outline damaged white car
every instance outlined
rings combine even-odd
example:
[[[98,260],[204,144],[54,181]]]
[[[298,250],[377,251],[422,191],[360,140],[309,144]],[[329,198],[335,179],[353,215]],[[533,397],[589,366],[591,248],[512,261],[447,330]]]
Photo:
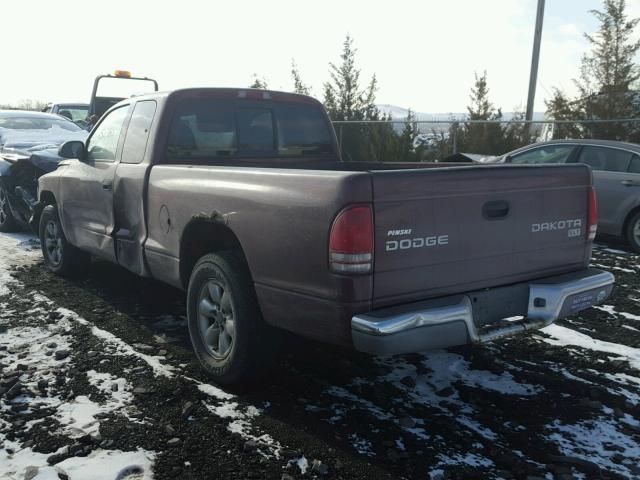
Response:
[[[85,141],[89,133],[71,121],[58,115],[28,111],[0,111],[0,232],[14,231],[22,227],[28,227],[37,209],[37,181],[40,176],[56,169],[61,158],[58,154],[58,147],[67,140]]]

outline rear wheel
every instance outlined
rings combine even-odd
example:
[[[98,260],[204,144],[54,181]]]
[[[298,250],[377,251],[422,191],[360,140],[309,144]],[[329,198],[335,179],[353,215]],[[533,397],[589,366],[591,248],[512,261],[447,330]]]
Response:
[[[245,263],[240,255],[234,252],[222,252],[203,256],[196,264],[191,275],[188,290],[188,321],[190,336],[195,353],[205,371],[217,382],[223,384],[239,383],[252,379],[273,357],[268,348],[270,330],[262,320],[249,273]]]
[[[17,223],[12,213],[9,203],[8,192],[4,184],[0,180],[0,232],[12,232],[17,230]]]
[[[63,276],[67,276],[79,273],[85,270],[90,261],[90,256],[67,242],[60,221],[56,205],[49,205],[44,208],[40,218],[39,231],[42,252],[46,266],[53,272]]]
[[[627,224],[626,231],[626,237],[631,246],[633,250],[640,253],[640,212],[636,212],[630,219]]]

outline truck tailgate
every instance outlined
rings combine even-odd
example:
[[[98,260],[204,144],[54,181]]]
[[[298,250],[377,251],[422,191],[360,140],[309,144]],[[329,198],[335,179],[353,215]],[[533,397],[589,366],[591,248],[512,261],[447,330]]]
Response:
[[[372,171],[375,231],[375,254],[373,304],[378,307],[435,296],[481,289],[575,270],[586,266],[590,253],[591,243],[588,239],[588,199],[591,183],[591,172],[583,165],[515,166],[496,166],[457,167],[417,170]]]

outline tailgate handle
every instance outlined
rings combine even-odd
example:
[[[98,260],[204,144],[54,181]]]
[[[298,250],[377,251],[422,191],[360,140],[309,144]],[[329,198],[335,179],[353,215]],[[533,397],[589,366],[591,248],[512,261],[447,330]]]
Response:
[[[510,210],[510,206],[508,202],[503,200],[499,200],[497,201],[491,201],[484,204],[482,210],[484,218],[488,220],[496,220],[506,218],[508,215]]]

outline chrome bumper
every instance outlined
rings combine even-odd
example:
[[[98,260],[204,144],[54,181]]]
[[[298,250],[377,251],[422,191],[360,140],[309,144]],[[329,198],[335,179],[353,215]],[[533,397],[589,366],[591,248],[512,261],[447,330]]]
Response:
[[[528,304],[525,311],[513,311],[511,316],[524,316],[522,320],[509,321],[498,318],[493,322],[479,329],[474,321],[473,293],[459,295],[378,310],[354,316],[351,321],[353,343],[357,350],[378,355],[409,353],[491,340],[528,330],[543,328],[556,320],[603,302],[611,293],[615,279],[611,273],[596,269],[587,269],[578,272],[542,279],[528,284]],[[526,305],[525,298],[521,304]]]

